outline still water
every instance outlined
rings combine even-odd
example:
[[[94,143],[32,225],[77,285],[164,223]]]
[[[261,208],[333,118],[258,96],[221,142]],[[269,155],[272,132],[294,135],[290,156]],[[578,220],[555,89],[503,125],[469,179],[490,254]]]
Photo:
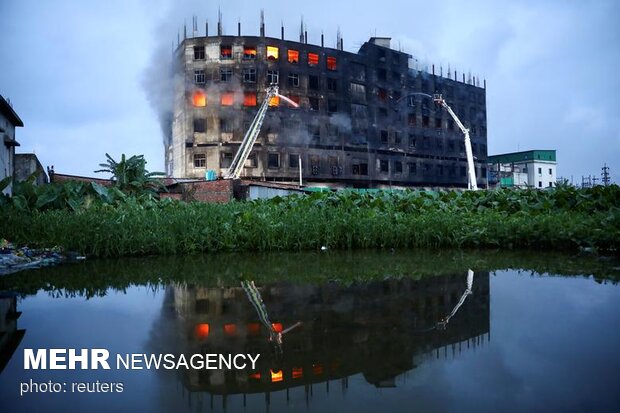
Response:
[[[564,411],[618,411],[620,400],[620,287],[620,266],[617,261],[552,255],[442,253],[438,254],[366,253],[350,254],[287,254],[256,256],[234,255],[98,261],[25,272],[0,278],[2,321],[0,325],[0,404],[2,412],[186,412],[255,412]],[[113,362],[110,370],[24,370],[24,348],[104,348],[113,356],[126,353],[191,355],[212,353],[261,354],[256,367],[240,370],[166,369],[118,370]],[[41,383],[98,383],[122,384],[122,392],[106,393],[19,393],[23,383]]]

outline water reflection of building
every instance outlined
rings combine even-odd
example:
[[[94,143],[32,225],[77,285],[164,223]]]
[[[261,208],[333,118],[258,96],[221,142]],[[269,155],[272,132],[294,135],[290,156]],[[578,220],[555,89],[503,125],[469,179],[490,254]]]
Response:
[[[397,279],[346,286],[336,283],[317,285],[285,283],[268,284],[259,289],[275,331],[281,331],[301,320],[302,325],[285,335],[281,353],[275,352],[267,331],[241,287],[206,288],[192,285],[170,287],[169,295],[175,311],[178,336],[177,351],[187,354],[200,353],[261,353],[256,371],[217,370],[190,370],[181,376],[185,386],[191,391],[203,391],[223,395],[257,393],[268,393],[305,385],[307,398],[314,383],[340,380],[344,390],[349,376],[361,373],[368,383],[379,387],[394,386],[396,377],[413,369],[427,357],[440,357],[481,344],[489,332],[489,273],[476,273],[472,294],[468,297],[445,329],[437,328],[438,323],[453,310],[466,288],[466,273],[445,277],[433,277],[421,280]]]
[[[14,293],[0,292],[0,373],[1,373],[19,345],[25,333],[25,330],[17,328],[17,320],[22,313],[16,310],[17,302],[17,297]]]

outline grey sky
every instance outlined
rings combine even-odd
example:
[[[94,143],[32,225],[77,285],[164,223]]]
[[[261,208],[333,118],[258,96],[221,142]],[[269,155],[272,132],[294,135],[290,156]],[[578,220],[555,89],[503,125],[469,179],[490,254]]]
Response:
[[[602,164],[607,161],[614,181],[620,182],[620,81],[617,72],[620,61],[620,0],[500,1],[369,1],[255,2],[236,0],[218,2],[157,0],[60,1],[2,0],[0,4],[0,94],[10,99],[26,126],[16,133],[22,152],[35,151],[44,165],[54,165],[58,172],[91,176],[108,151],[114,158],[122,154],[145,154],[149,170],[163,170],[163,148],[159,124],[143,86],[156,82],[160,56],[169,52],[185,19],[191,32],[192,14],[199,16],[199,28],[204,34],[204,20],[209,19],[212,33],[220,6],[226,33],[233,34],[240,18],[243,34],[257,35],[260,9],[264,8],[268,36],[279,37],[280,21],[285,23],[287,39],[297,39],[301,15],[307,23],[310,43],[319,43],[321,30],[325,33],[327,46],[334,46],[338,26],[342,32],[346,51],[355,51],[370,35],[393,37],[393,47],[399,46],[421,61],[472,73],[487,79],[488,154],[530,149],[558,149],[558,175],[581,181],[581,175],[600,174]]]

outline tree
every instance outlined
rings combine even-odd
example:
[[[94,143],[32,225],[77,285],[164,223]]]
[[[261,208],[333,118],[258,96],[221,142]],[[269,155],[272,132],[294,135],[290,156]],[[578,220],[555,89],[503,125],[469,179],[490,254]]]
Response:
[[[95,173],[107,172],[113,175],[112,179],[114,186],[124,192],[133,194],[148,193],[156,193],[158,189],[163,189],[164,185],[158,178],[164,177],[164,172],[148,172],[145,167],[147,162],[142,155],[135,155],[128,158],[123,153],[119,162],[116,161],[106,152],[107,163],[99,164],[104,169],[96,170]]]

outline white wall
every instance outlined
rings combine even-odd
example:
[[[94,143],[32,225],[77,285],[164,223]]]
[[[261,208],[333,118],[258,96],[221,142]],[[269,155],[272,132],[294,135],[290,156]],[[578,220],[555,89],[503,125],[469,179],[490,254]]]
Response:
[[[539,189],[547,188],[556,184],[556,163],[540,161],[529,162],[527,166],[528,170],[528,182],[530,186]]]

